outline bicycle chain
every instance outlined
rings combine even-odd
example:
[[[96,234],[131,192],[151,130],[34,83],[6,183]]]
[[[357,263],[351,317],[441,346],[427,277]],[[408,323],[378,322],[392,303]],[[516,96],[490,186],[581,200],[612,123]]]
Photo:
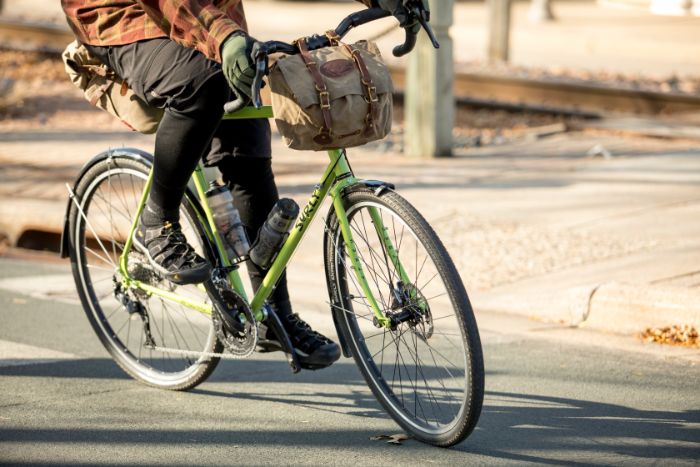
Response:
[[[220,353],[199,351],[187,350],[156,346],[151,349],[157,351],[182,355],[191,356],[217,358],[229,360],[238,360],[247,358],[250,354],[244,355],[239,355],[228,353]]]

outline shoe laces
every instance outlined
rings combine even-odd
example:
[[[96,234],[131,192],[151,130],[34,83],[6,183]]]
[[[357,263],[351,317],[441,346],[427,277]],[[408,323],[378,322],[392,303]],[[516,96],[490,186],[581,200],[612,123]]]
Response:
[[[315,341],[321,343],[321,345],[332,342],[330,340],[318,332],[312,329],[309,324],[299,317],[298,313],[292,313],[283,318],[287,325],[286,329],[292,339],[298,341],[299,345],[307,344],[311,344]]]
[[[167,221],[162,227],[159,235],[155,240],[165,241],[167,246],[164,252],[171,265],[176,263],[180,266],[191,264],[196,261],[199,257],[187,241],[181,229],[179,222],[171,222]]]

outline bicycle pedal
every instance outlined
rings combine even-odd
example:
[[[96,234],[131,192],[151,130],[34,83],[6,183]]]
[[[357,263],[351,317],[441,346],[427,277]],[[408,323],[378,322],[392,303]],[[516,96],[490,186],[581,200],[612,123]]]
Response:
[[[256,352],[261,353],[270,353],[284,350],[278,342],[259,338],[256,349]]]

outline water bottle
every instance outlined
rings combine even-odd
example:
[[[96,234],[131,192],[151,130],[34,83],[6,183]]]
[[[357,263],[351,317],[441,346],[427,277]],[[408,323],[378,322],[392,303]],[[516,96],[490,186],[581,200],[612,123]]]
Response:
[[[286,239],[299,213],[299,207],[295,201],[291,199],[279,199],[269,214],[267,219],[260,229],[257,237],[253,245],[250,250],[249,256],[252,262],[264,269],[268,269],[282,245]]]
[[[220,185],[214,181],[210,183],[210,188],[206,193],[208,203],[212,212],[215,224],[223,242],[229,259],[233,260],[246,255],[250,249],[249,241],[247,236],[238,211],[233,204],[233,197],[230,191],[226,186]]]

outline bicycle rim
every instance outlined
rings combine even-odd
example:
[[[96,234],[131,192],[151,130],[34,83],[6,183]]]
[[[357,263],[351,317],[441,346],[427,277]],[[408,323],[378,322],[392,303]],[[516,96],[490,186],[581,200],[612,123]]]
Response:
[[[393,192],[379,197],[369,193],[357,192],[349,195],[346,200],[347,214],[359,257],[371,291],[384,313],[407,319],[390,329],[380,327],[373,322],[374,314],[354,274],[339,228],[333,232],[335,278],[346,336],[351,343],[353,355],[368,383],[379,400],[396,421],[417,439],[437,445],[449,446],[462,440],[471,432],[479,415],[483,393],[483,366],[478,334],[466,293],[446,251],[426,222],[408,203]],[[410,281],[407,285],[383,246],[370,215],[370,209],[376,209],[396,250]]]
[[[169,389],[188,389],[199,383],[212,371],[218,360],[210,357],[157,350],[147,344],[147,334],[143,314],[130,311],[115,293],[121,282],[118,263],[145,184],[147,167],[131,161],[103,162],[78,190],[82,214],[75,208],[71,230],[74,237],[74,274],[84,307],[99,337],[120,366],[132,376],[148,384]],[[187,352],[212,352],[220,349],[210,317],[173,302],[133,290],[128,292],[130,300],[142,304],[149,323],[150,333],[157,346]],[[132,249],[128,264],[130,274],[147,283],[205,303],[209,301],[205,291],[194,285],[178,286],[162,279],[151,267],[144,256]],[[201,252],[201,238],[197,231],[196,214],[190,206],[181,207],[181,224],[187,240]]]

